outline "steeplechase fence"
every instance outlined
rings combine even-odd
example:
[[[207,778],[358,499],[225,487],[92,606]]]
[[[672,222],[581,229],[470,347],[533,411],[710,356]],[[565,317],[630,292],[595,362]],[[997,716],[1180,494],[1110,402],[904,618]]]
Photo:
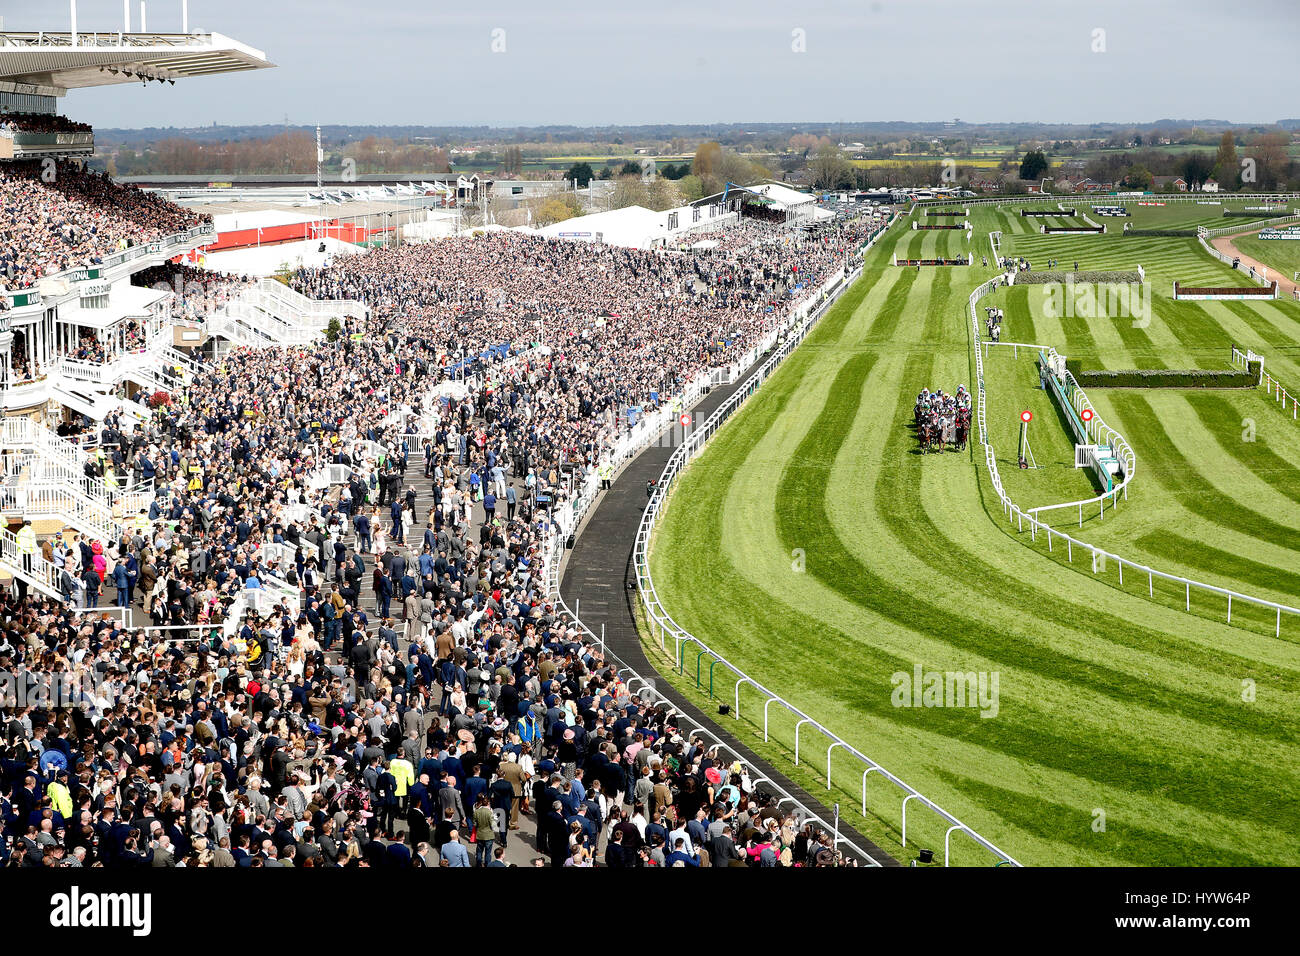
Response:
[[[1277,299],[1279,285],[1276,280],[1265,280],[1252,266],[1247,273],[1252,280],[1266,282],[1265,287],[1202,287],[1184,286],[1176,279],[1173,285],[1173,299],[1178,300],[1232,300],[1255,299]]]
[[[891,257],[893,265],[905,267],[916,266],[970,266],[973,262],[973,255],[969,252],[965,258],[954,258],[900,259],[895,255]]]
[[[967,301],[976,364],[977,402],[976,419],[992,487],[998,496],[1005,517],[1023,534],[1027,523],[1032,542],[1037,543],[1037,534],[1044,534],[1049,554],[1054,552],[1054,545],[1065,544],[1068,562],[1073,564],[1073,550],[1078,549],[1091,556],[1093,574],[1105,573],[1113,563],[1118,573],[1119,584],[1123,588],[1125,568],[1133,575],[1148,577],[1148,596],[1154,598],[1154,580],[1182,585],[1185,597],[1184,610],[1190,613],[1193,590],[1226,599],[1226,623],[1232,624],[1232,609],[1234,601],[1273,610],[1275,614],[1275,636],[1280,637],[1283,614],[1300,617],[1300,609],[1160,570],[1135,562],[1076,538],[1041,521],[1036,514],[1022,509],[1012,501],[1002,485],[995,452],[988,438],[983,363],[984,351],[980,334],[977,305],[979,301],[1001,285],[1004,277],[995,277],[973,291]]]

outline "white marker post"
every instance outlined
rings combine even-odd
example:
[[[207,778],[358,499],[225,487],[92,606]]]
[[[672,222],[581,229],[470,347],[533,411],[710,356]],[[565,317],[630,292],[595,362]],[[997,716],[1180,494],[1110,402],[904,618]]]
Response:
[[[1019,446],[1019,465],[1022,469],[1027,467],[1026,457],[1027,441],[1027,427],[1033,416],[1031,410],[1024,410],[1020,416],[1021,424]]]

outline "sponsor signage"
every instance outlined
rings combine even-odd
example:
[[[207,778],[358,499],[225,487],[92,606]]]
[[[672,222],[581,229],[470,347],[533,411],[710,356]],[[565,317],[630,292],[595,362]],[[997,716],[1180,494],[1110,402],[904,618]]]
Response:
[[[12,294],[8,296],[10,301],[11,308],[21,308],[29,306],[36,306],[41,304],[41,296],[39,292],[33,291],[28,292]]]
[[[1277,240],[1300,240],[1300,227],[1292,227],[1284,230],[1274,229],[1264,230],[1258,233],[1258,239]]]

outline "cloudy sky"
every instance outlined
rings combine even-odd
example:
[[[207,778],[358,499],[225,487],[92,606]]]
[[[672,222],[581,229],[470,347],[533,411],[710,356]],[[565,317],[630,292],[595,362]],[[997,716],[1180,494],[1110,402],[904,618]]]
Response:
[[[1142,122],[1165,118],[1219,118],[1250,124],[1300,116],[1293,47],[1300,23],[1299,0],[869,0],[658,0],[609,4],[504,0],[488,4],[408,0],[190,0],[190,28],[223,33],[265,52],[278,68],[245,75],[196,79],[165,87],[72,91],[62,105],[66,115],[104,127],[284,123],[472,125],[504,125],[906,120]],[[6,30],[68,29],[68,0],[0,0]],[[79,30],[117,30],[122,22],[122,0],[78,0]],[[182,0],[148,0],[148,25],[152,31],[180,31]],[[131,0],[133,24],[138,30],[138,0]]]

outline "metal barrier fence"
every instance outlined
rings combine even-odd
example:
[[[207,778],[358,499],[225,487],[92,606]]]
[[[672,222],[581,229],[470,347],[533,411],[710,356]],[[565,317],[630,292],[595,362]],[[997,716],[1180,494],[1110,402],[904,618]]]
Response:
[[[1232,624],[1232,605],[1234,600],[1275,610],[1275,636],[1280,636],[1282,613],[1300,616],[1300,609],[1155,569],[1127,559],[1075,538],[1040,521],[1034,514],[1024,511],[1011,500],[1003,488],[993,447],[988,440],[986,420],[982,341],[980,336],[977,303],[995,289],[1004,277],[996,277],[975,289],[969,297],[968,306],[976,365],[976,377],[978,392],[977,418],[981,443],[984,447],[986,462],[992,484],[1000,500],[1004,514],[1022,533],[1028,523],[1032,541],[1036,542],[1038,532],[1047,535],[1048,552],[1052,554],[1054,541],[1062,541],[1067,547],[1067,559],[1071,564],[1073,548],[1079,547],[1091,554],[1094,575],[1108,567],[1108,562],[1114,562],[1118,570],[1119,582],[1122,587],[1126,566],[1140,576],[1148,576],[1148,597],[1154,597],[1154,579],[1182,584],[1185,590],[1185,610],[1190,613],[1192,589],[1224,597],[1227,602],[1227,623]]]
[[[1212,228],[1200,227],[1197,233],[1205,238],[1213,238],[1237,233],[1241,233],[1255,229],[1266,229],[1289,222],[1294,222],[1300,220],[1300,214],[1293,210],[1292,213],[1260,220],[1251,220],[1247,218],[1243,224]]]
[[[1242,271],[1233,265],[1234,258],[1220,252],[1208,243],[1205,235],[1198,235],[1198,241],[1205,251],[1218,260],[1236,271]],[[1270,286],[1273,280],[1266,279],[1265,274],[1257,272],[1252,268],[1248,271],[1243,272],[1248,278],[1264,287]]]
[[[944,864],[948,866],[951,836],[955,832],[963,832],[1000,861],[1017,866],[1021,865],[1008,854],[810,716],[757,681],[673,621],[657,596],[649,565],[649,543],[675,480],[731,415],[745,403],[807,336],[815,324],[835,301],[835,296],[822,303],[758,370],[754,373],[676,450],[664,470],[638,530],[633,556],[639,598],[652,636],[657,636],[662,650],[667,653],[667,636],[674,638],[673,657],[678,671],[684,675],[686,646],[695,645],[697,685],[702,684],[702,659],[710,656],[709,693],[713,695],[716,668],[721,665],[735,682],[730,689],[733,719],[740,720],[741,688],[745,686],[763,696],[764,741],[770,739],[770,714],[773,703],[796,719],[794,763],[800,765],[803,727],[808,726],[826,741],[826,788],[832,790],[832,758],[838,749],[861,766],[861,796],[863,817],[868,813],[867,788],[869,776],[875,772],[904,792],[901,805],[902,845],[907,846],[907,808],[914,799],[948,823],[944,848]],[[855,272],[836,292],[843,292],[861,272]]]

